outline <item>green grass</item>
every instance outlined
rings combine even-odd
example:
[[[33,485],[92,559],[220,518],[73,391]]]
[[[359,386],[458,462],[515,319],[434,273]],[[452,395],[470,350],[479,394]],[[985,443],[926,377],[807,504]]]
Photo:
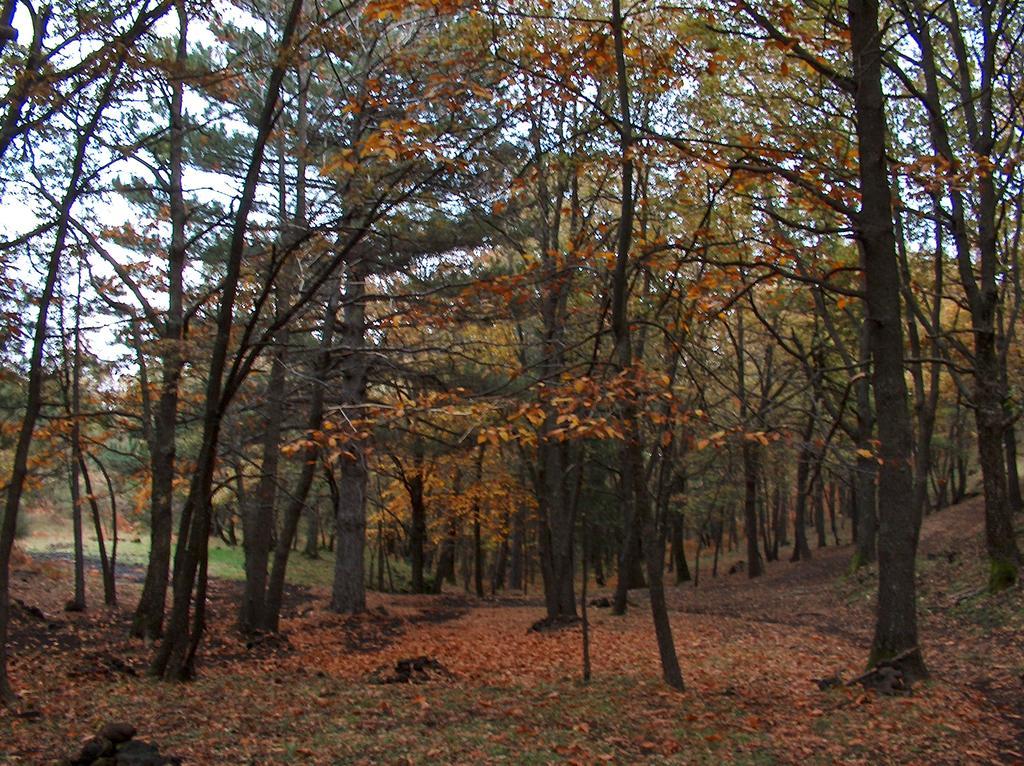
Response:
[[[300,551],[293,551],[289,558],[286,581],[293,585],[329,588],[333,580],[334,556],[332,552],[321,550],[317,559],[311,559]],[[73,550],[71,530],[68,526],[32,521],[29,526],[30,532],[18,540],[19,547],[28,552],[43,554],[51,553],[71,554]],[[209,573],[212,577],[231,580],[244,580],[244,552],[241,545],[229,546],[219,539],[211,538],[209,546]],[[139,536],[119,539],[117,551],[118,562],[123,565],[146,566],[149,555],[148,532]],[[387,590],[393,581],[396,592],[408,591],[411,578],[408,562],[389,558],[391,578],[385,569],[384,585]],[[366,559],[366,582],[368,588],[374,589],[378,582],[376,557],[373,550],[368,549]],[[87,533],[85,537],[85,552],[88,557],[98,558],[99,552],[94,535]],[[110,543],[107,539],[106,544],[109,555]]]

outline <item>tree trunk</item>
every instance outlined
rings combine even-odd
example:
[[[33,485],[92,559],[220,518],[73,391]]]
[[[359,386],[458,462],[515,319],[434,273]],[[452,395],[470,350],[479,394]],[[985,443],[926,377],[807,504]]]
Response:
[[[320,534],[319,523],[319,508],[314,504],[310,504],[305,507],[306,519],[306,523],[305,544],[303,552],[306,557],[312,559],[319,559],[319,538]]]
[[[80,471],[84,484],[87,499],[90,505],[94,530],[96,535],[104,590],[104,603],[108,606],[116,606],[117,602],[116,594],[115,563],[108,555],[103,527],[98,503],[94,492],[90,474],[81,451],[79,451],[79,461]],[[112,523],[116,526],[116,515]]]
[[[306,507],[311,526],[307,529],[306,554],[312,558],[317,558],[317,510],[306,503],[319,462],[319,448],[314,444],[304,448],[301,453],[303,461],[297,484],[291,493],[291,499],[283,514],[282,526],[274,552],[273,564],[268,583],[263,628],[273,632],[278,631],[287,568],[292,542],[296,536],[303,510]],[[308,434],[321,428],[323,424],[325,393],[330,366],[335,324],[340,300],[340,286],[336,279],[329,283],[329,293],[315,368],[309,411],[306,424]]]
[[[684,515],[680,512],[671,515],[671,553],[674,565],[676,585],[690,581],[691,577],[685,553],[684,540]]]
[[[267,622],[266,597],[269,558],[272,545],[271,537],[276,523],[275,518],[282,418],[285,410],[285,349],[288,337],[287,331],[281,330],[275,340],[277,347],[271,357],[271,368],[266,387],[260,432],[262,436],[262,451],[259,480],[253,502],[247,504],[242,513],[243,531],[245,583],[238,621],[240,632],[247,633],[263,628]]]
[[[857,408],[856,445],[856,462],[854,472],[854,488],[856,499],[856,514],[855,531],[856,549],[851,565],[851,570],[855,571],[864,565],[874,562],[877,558],[878,513],[876,484],[878,465],[873,453],[872,439],[875,425],[875,413],[870,394],[869,381],[866,376],[856,383]],[[866,320],[861,327],[859,359],[860,364],[867,368],[870,362],[870,325]]]
[[[1024,498],[1022,498],[1019,473],[1017,466],[1017,443],[1014,424],[1010,423],[1006,428],[1004,434],[1004,440],[1007,470],[1008,499],[1011,509],[1015,512],[1020,512],[1024,507]]]
[[[717,579],[718,569],[718,563],[723,542],[725,525],[722,516],[724,509],[718,509],[718,516],[713,525],[713,530],[715,547],[713,556],[712,577]]]
[[[747,571],[749,579],[763,575],[764,564],[759,550],[758,539],[758,513],[757,504],[758,500],[759,464],[759,458],[757,447],[749,441],[745,441],[742,448],[744,471],[744,511],[747,557]]]
[[[814,430],[815,414],[811,413],[808,417],[807,425],[802,435],[802,440],[798,455],[795,508],[794,531],[794,546],[790,561],[808,560],[812,558],[807,539],[806,525],[807,517],[807,503],[810,490],[809,484],[811,463],[813,456],[810,443]]]
[[[206,387],[201,441],[195,472],[181,518],[175,561],[171,612],[167,632],[158,650],[151,669],[153,674],[166,680],[187,680],[194,676],[194,660],[205,626],[206,559],[210,527],[210,504],[221,424],[231,394],[225,396],[224,377],[234,317],[234,311],[247,235],[249,215],[254,203],[265,147],[273,125],[286,65],[283,56],[272,69],[259,119],[255,141],[238,207],[235,214],[218,309],[215,335]],[[303,0],[292,0],[279,50],[289,49],[297,27]],[[193,589],[197,596],[190,626]]]
[[[775,485],[773,508],[773,514],[775,530],[773,546],[773,553],[775,560],[779,560],[779,547],[789,545],[788,534],[788,490],[784,491],[783,482],[779,481]]]
[[[820,468],[822,457],[819,455],[818,472],[818,478],[815,482],[814,490],[814,511],[815,527],[817,538],[817,547],[827,547],[827,541],[825,521],[825,491],[823,478],[820,474]]]
[[[338,503],[336,515],[337,535],[335,547],[335,564],[331,606],[333,611],[355,614],[365,611],[365,574],[366,496],[368,477],[363,450],[350,444],[347,450],[356,454],[355,459],[342,457],[339,461]]]
[[[626,614],[628,591],[647,587],[643,567],[645,561],[642,548],[641,531],[642,520],[638,519],[635,514],[630,512],[630,504],[623,499],[622,505],[626,510],[623,533],[623,541],[619,554],[616,587],[613,599],[612,613],[616,615]],[[620,484],[620,491],[624,493],[628,489]]]
[[[509,581],[509,589],[514,590],[523,590],[524,586],[525,524],[525,511],[521,508],[517,508],[513,522],[510,556]]]
[[[108,491],[111,511],[111,542],[109,560],[107,558],[104,542],[100,539],[100,549],[101,561],[104,565],[104,580],[105,602],[108,606],[117,606],[116,585],[116,576],[118,537],[118,515],[115,488],[110,475],[102,462],[95,455],[90,455],[102,474]],[[92,494],[91,486],[87,471],[83,470],[83,474],[86,478],[87,491]],[[98,509],[95,510],[98,518]]]
[[[878,424],[880,466],[879,471],[879,583],[876,626],[869,665],[918,647],[916,612],[915,561],[919,529],[914,508],[912,428],[907,403],[897,257],[890,186],[885,153],[886,122],[882,86],[878,0],[851,0],[848,7],[854,89],[854,108],[858,145],[861,209],[853,223],[862,249],[870,348],[873,365],[872,380]],[[908,675],[926,675],[923,657],[919,650],[901,665]]]
[[[55,234],[54,245],[49,254],[43,288],[37,302],[38,308],[29,360],[24,412],[10,460],[10,474],[6,485],[4,511],[0,527],[0,703],[9,704],[17,699],[8,679],[7,656],[7,641],[10,610],[9,595],[10,562],[17,526],[17,518],[28,472],[29,454],[36,424],[42,407],[43,354],[47,335],[48,319],[71,219],[72,209],[79,196],[87,146],[91,142],[103,113],[108,106],[127,51],[120,54],[101,93],[92,117],[77,138],[76,151],[68,186],[61,203]]]
[[[167,255],[168,307],[160,332],[161,378],[160,393],[149,446],[151,482],[150,519],[150,552],[142,593],[134,614],[130,632],[134,636],[154,641],[162,635],[171,556],[173,517],[173,488],[176,458],[176,435],[180,377],[184,362],[184,271],[187,253],[186,229],[187,213],[183,189],[184,144],[186,133],[183,108],[184,94],[184,77],[170,77],[169,177],[168,203],[171,222],[171,243]],[[188,64],[187,36],[188,20],[186,2],[179,0],[176,4],[179,28],[175,60],[175,72],[185,72]]]
[[[491,575],[491,585],[490,589],[491,595],[496,595],[499,590],[504,590],[507,571],[509,548],[508,536],[504,536],[495,554]],[[506,514],[506,526],[508,521]]]
[[[407,490],[410,501],[411,521],[409,539],[411,570],[411,586],[413,593],[423,593],[427,591],[425,576],[424,548],[427,536],[426,506],[424,497],[423,454],[423,443],[417,436],[413,446],[413,475],[408,479]]]
[[[368,474],[365,450],[357,434],[349,433],[350,438],[337,462],[339,466],[338,505],[336,511],[337,536],[331,606],[333,610],[355,614],[365,610],[364,560]],[[351,419],[358,419],[366,398],[368,361],[365,353],[366,315],[366,265],[358,259],[349,265],[345,295],[344,320],[340,341],[347,354],[342,366],[341,401]]]
[[[438,595],[442,592],[444,582],[455,583],[455,557],[458,535],[457,521],[449,511],[448,532],[441,544],[441,549],[438,556],[433,587],[433,592]]]
[[[80,391],[81,365],[81,324],[80,320],[81,304],[81,267],[79,266],[77,295],[75,306],[74,350],[73,348],[70,413],[72,420],[71,434],[70,489],[72,508],[72,518],[74,557],[73,569],[74,573],[74,596],[65,608],[69,611],[82,611],[86,609],[84,549],[82,513],[82,499],[80,491],[81,469],[83,462],[81,446]]]
[[[538,449],[541,459],[538,469],[538,480],[540,487],[538,508],[540,561],[545,594],[546,616],[550,619],[576,616],[574,588],[575,570],[573,563],[575,513],[568,485],[568,465],[565,444],[560,442],[545,441]],[[554,417],[549,418],[553,426]]]

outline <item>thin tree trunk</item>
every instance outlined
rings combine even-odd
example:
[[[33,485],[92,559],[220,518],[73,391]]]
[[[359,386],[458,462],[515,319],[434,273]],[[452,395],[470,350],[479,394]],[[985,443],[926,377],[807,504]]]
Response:
[[[104,576],[105,600],[109,606],[117,605],[116,588],[117,551],[119,539],[118,530],[118,515],[115,488],[110,475],[102,462],[94,455],[90,455],[103,476],[108,492],[111,510],[111,544],[109,560],[109,588],[106,577],[106,571]],[[100,542],[101,562],[105,557],[104,543]],[[87,477],[87,489],[89,484]],[[87,476],[87,472],[83,472]]]
[[[183,191],[184,144],[186,135],[183,107],[184,97],[184,77],[171,77],[170,128],[168,135],[169,173],[168,203],[171,223],[171,243],[167,255],[168,307],[160,333],[161,385],[150,445],[151,498],[150,503],[150,551],[142,593],[134,614],[130,632],[133,636],[155,640],[162,635],[171,557],[173,519],[173,491],[176,457],[176,435],[180,377],[184,363],[184,272],[187,253],[186,226],[188,214]],[[188,64],[187,31],[189,26],[185,0],[177,0],[176,5],[179,29],[175,58],[175,72],[184,73]]]
[[[524,574],[525,542],[525,513],[522,507],[516,509],[513,522],[510,557],[509,588],[513,590],[523,590],[525,582]]]
[[[813,457],[810,441],[814,431],[815,415],[813,411],[808,417],[798,455],[794,528],[794,546],[790,561],[809,560],[812,556],[808,543],[806,529],[808,496],[811,489],[808,485],[810,477],[811,461]]]
[[[413,446],[413,474],[408,479],[406,488],[409,495],[411,519],[409,542],[411,570],[411,585],[413,593],[423,593],[427,592],[425,573],[424,547],[427,540],[427,515],[424,494],[424,484],[423,465],[424,457],[422,440],[416,436]]]
[[[72,600],[64,607],[68,611],[84,611],[86,607],[85,573],[82,510],[82,499],[80,490],[81,470],[83,463],[81,444],[81,320],[81,268],[79,265],[77,294],[75,305],[74,345],[72,358],[70,415],[72,420],[71,434],[70,489],[72,508],[72,516],[74,559],[74,594]]]
[[[182,514],[175,560],[172,605],[167,632],[158,650],[151,669],[155,676],[168,680],[187,680],[194,676],[194,659],[205,625],[206,556],[210,527],[210,502],[221,424],[230,397],[225,397],[224,380],[242,258],[245,249],[249,217],[255,198],[265,147],[274,123],[280,91],[287,64],[283,55],[273,67],[259,118],[255,141],[233,227],[217,316],[216,331],[208,374],[203,420],[203,430],[195,473]],[[301,12],[303,0],[292,0],[279,50],[288,50],[291,46]],[[193,590],[196,594],[195,609],[192,603]],[[194,610],[191,628],[189,617]]]
[[[273,563],[268,583],[263,628],[274,632],[278,631],[287,569],[292,542],[296,536],[303,509],[307,507],[306,503],[318,465],[318,447],[313,444],[302,449],[302,468],[296,486],[292,491],[290,503],[284,510],[281,529],[274,552]],[[334,329],[340,298],[340,286],[336,279],[329,283],[329,294],[315,367],[309,411],[306,424],[308,433],[312,433],[323,425],[325,390],[331,361],[330,350],[333,344]],[[309,515],[311,528],[307,530],[306,553],[312,558],[317,557],[317,511],[311,507],[306,511]]]
[[[671,547],[676,583],[678,585],[690,581],[691,577],[686,558],[684,542],[684,515],[680,512],[672,515],[671,524]]]
[[[744,471],[744,511],[747,557],[747,571],[749,579],[763,575],[764,567],[758,544],[758,513],[757,509],[758,495],[757,491],[759,479],[759,457],[756,446],[749,441],[745,441],[742,448]]]
[[[28,472],[29,454],[35,428],[42,406],[43,354],[47,335],[48,315],[52,302],[62,256],[70,226],[72,208],[78,198],[84,167],[86,149],[95,133],[103,112],[108,106],[126,54],[122,53],[118,58],[112,72],[99,97],[96,108],[88,124],[78,136],[76,152],[66,193],[61,203],[53,247],[49,254],[43,288],[37,302],[38,308],[29,361],[24,412],[10,461],[11,469],[6,487],[4,511],[0,527],[0,703],[9,704],[17,700],[8,678],[7,657],[7,641],[10,612],[9,595],[10,562],[16,532],[17,518]]]
[[[719,558],[723,542],[725,525],[722,517],[723,509],[719,509],[717,518],[713,526],[713,531],[715,539],[715,545],[713,557],[712,577],[717,579]]]
[[[79,451],[79,464],[87,499],[90,505],[93,524],[96,536],[101,567],[101,572],[104,590],[104,601],[107,606],[116,606],[116,588],[114,568],[114,564],[108,556],[102,522],[98,503],[94,493],[90,475],[83,454]],[[116,517],[113,522],[116,524]]]
[[[820,471],[820,465],[821,457],[819,455],[818,478],[815,482],[814,491],[814,512],[815,526],[817,538],[817,547],[827,547],[827,540],[825,522],[825,494],[824,481]]]

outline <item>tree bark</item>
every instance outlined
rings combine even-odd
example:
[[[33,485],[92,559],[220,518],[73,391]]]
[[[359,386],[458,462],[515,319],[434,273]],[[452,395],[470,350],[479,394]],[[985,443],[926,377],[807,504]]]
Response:
[[[1024,507],[1024,498],[1022,498],[1019,473],[1017,467],[1017,442],[1014,424],[1010,423],[1005,430],[1004,439],[1007,469],[1008,499],[1011,509],[1015,512],[1020,512]]]
[[[253,207],[266,144],[275,121],[278,100],[287,64],[286,57],[282,55],[272,69],[258,123],[255,141],[238,207],[234,219],[218,313],[204,402],[203,431],[196,469],[182,513],[175,559],[172,605],[167,632],[156,654],[151,669],[153,675],[168,680],[188,680],[194,676],[194,660],[205,626],[206,557],[210,526],[210,503],[221,423],[231,396],[225,396],[224,376],[234,317],[234,306],[239,284],[241,262],[246,245],[249,215]],[[289,51],[297,27],[303,0],[293,0],[289,10],[279,51]],[[194,614],[192,608],[193,590],[196,595]]]
[[[881,73],[881,37],[878,25],[879,6],[877,0],[850,0],[848,7],[852,68],[854,79],[854,109],[858,147],[861,208],[853,224],[862,249],[870,346],[873,365],[872,379],[878,424],[880,466],[879,471],[879,585],[876,624],[869,665],[913,649],[918,650],[901,665],[908,675],[927,675],[918,643],[916,612],[915,562],[919,529],[914,506],[912,429],[907,403],[897,257],[890,186],[886,161],[886,123]]]
[[[366,451],[356,427],[351,426],[341,454],[336,461],[339,473],[336,518],[337,537],[331,607],[334,611],[356,614],[366,609],[364,574],[368,472]],[[340,399],[349,421],[358,420],[366,400],[368,362],[365,349],[366,321],[366,288],[367,264],[357,256],[348,264],[343,315],[344,319],[340,339],[345,355],[341,364],[342,376]]]
[[[758,544],[758,512],[757,503],[758,499],[759,463],[758,447],[746,440],[742,447],[744,471],[744,511],[747,557],[747,571],[749,579],[763,575],[764,567]]]
[[[130,632],[133,636],[154,640],[162,635],[170,566],[173,522],[173,488],[176,458],[176,435],[180,377],[184,363],[184,271],[187,254],[186,232],[187,212],[183,190],[184,145],[186,129],[183,113],[184,81],[180,76],[170,78],[169,180],[168,201],[171,224],[171,242],[167,257],[168,307],[160,333],[161,377],[160,393],[149,446],[151,482],[150,518],[150,551],[142,593],[134,614]],[[180,0],[176,4],[179,28],[175,59],[175,72],[184,72],[188,63],[187,33],[188,19],[186,3]]]
[[[4,513],[0,525],[0,703],[11,704],[16,698],[8,677],[7,658],[7,640],[10,611],[9,595],[10,563],[17,526],[17,518],[28,472],[28,460],[35,427],[42,408],[43,355],[47,334],[48,318],[70,225],[72,209],[80,194],[87,146],[92,141],[103,113],[109,105],[126,53],[121,53],[100,95],[91,118],[78,137],[68,185],[60,206],[54,242],[48,257],[44,285],[37,304],[39,308],[34,327],[25,400],[25,407],[10,463],[11,467],[5,493]]]
[[[684,686],[666,606],[663,584],[664,526],[660,526],[651,508],[645,482],[642,445],[633,402],[625,402],[621,414],[625,436],[620,455],[621,477],[627,509],[636,520],[643,533],[652,617],[657,638],[663,678],[667,685],[682,690]],[[621,167],[621,204],[613,281],[612,312],[612,329],[615,342],[614,363],[619,372],[628,371],[633,364],[627,301],[629,263],[631,254],[633,220],[635,211],[633,181],[633,136],[630,109],[624,22],[620,0],[611,0],[611,23],[616,69],[617,98],[620,120],[619,160]]]
[[[79,266],[77,295],[75,305],[74,346],[72,356],[70,411],[72,422],[71,432],[70,493],[72,507],[74,592],[72,600],[66,606],[67,611],[85,611],[87,604],[86,597],[83,528],[82,515],[82,499],[80,489],[82,460],[81,439],[81,394],[80,390],[81,370],[81,271]]]
[[[268,583],[263,628],[275,632],[279,629],[279,625],[287,567],[293,540],[296,536],[299,524],[319,462],[319,449],[315,444],[302,449],[302,468],[288,506],[284,510],[281,529],[274,552],[273,563]],[[315,367],[309,411],[306,424],[309,434],[323,426],[325,392],[330,364],[330,350],[333,343],[334,329],[340,298],[340,286],[336,279],[329,283],[329,294]],[[307,538],[307,556],[311,545],[314,556],[317,549],[316,510],[310,507],[306,510],[313,522]]]
[[[510,556],[509,579],[509,588],[513,590],[524,590],[525,525],[525,511],[521,508],[517,508],[513,520]]]
[[[810,442],[813,434],[816,417],[813,412],[808,415],[807,424],[802,434],[802,439],[798,455],[796,483],[795,515],[794,524],[794,546],[790,561],[808,560],[813,558],[808,544],[806,527],[807,517],[807,501],[811,489],[809,485],[811,466],[813,455]]]

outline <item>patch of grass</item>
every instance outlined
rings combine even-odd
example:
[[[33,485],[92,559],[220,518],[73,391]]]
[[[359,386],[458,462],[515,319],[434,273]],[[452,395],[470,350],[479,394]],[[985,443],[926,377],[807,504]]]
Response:
[[[318,559],[311,559],[299,551],[293,551],[289,558],[286,576],[288,584],[303,586],[329,588],[333,580],[334,554],[329,551],[320,551]],[[33,526],[33,532],[18,543],[26,552],[44,555],[58,554],[68,558],[74,553],[71,532],[67,525],[52,524]],[[244,580],[244,551],[242,545],[229,546],[219,539],[211,539],[209,546],[209,573],[211,577],[233,580]],[[144,534],[137,537],[122,538],[118,541],[117,556],[120,565],[146,567],[150,551],[148,535]],[[387,592],[393,582],[396,592],[409,592],[412,573],[407,562],[388,559],[391,575],[385,570],[384,585]],[[368,550],[366,561],[366,581],[368,589],[375,590],[378,583],[377,560]],[[84,548],[86,556],[98,560],[99,554],[97,540],[87,531]],[[110,550],[110,540],[106,541],[108,555]]]
[[[950,609],[953,615],[985,631],[1014,628],[1024,631],[1024,618],[1021,613],[1020,597],[1005,591],[994,595],[986,592],[964,600]]]

